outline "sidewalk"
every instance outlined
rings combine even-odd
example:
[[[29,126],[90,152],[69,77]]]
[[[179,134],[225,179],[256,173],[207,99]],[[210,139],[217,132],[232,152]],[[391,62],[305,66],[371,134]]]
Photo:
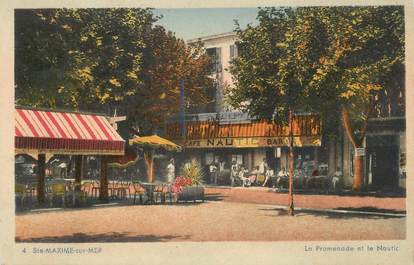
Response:
[[[396,214],[404,214],[406,209],[406,197],[378,197],[362,195],[334,195],[312,194],[294,194],[294,203],[295,207],[315,209],[325,209],[351,211],[376,212]],[[288,205],[288,193],[279,193],[269,188],[261,187],[251,187],[247,188],[239,187],[219,187],[207,186],[205,192],[206,200],[215,201],[220,201],[246,203],[286,206]]]

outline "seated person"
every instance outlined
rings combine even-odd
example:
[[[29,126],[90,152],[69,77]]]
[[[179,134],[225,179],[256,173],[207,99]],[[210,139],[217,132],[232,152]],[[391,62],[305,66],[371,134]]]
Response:
[[[316,170],[313,170],[312,175],[312,177],[316,177],[320,176],[320,173],[318,169],[314,169]]]
[[[318,169],[314,169],[316,170],[313,170],[311,177],[309,177],[306,183],[306,186],[307,188],[324,190],[329,188],[330,185],[329,178],[325,176],[321,176],[320,172]]]
[[[263,184],[263,187],[266,186],[267,183],[268,185],[268,181],[273,179],[274,177],[274,173],[273,169],[269,168],[267,168],[265,175],[265,180]],[[274,182],[273,185],[274,187]]]
[[[284,167],[283,166],[279,172],[278,171],[276,183],[277,188],[281,188],[281,187],[286,181],[288,177],[288,175]]]
[[[256,166],[250,174],[248,178],[249,178],[251,184],[256,184],[257,180],[258,172],[258,166]]]
[[[243,187],[247,187],[251,186],[251,183],[249,178],[245,177],[245,176],[248,171],[242,166],[240,167],[242,168],[240,168],[238,176],[241,181],[242,181],[242,185]]]
[[[297,168],[294,173],[294,177],[293,181],[295,188],[304,188],[306,184],[306,176],[301,168]]]

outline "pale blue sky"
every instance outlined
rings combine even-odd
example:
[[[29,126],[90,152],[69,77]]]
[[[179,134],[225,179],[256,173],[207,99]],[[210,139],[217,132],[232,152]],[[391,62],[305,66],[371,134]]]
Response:
[[[176,36],[185,40],[221,33],[230,32],[235,29],[234,19],[238,20],[241,27],[245,28],[247,24],[257,25],[256,17],[258,10],[257,8],[177,8],[173,9],[154,9],[153,11],[155,15],[163,14],[163,18],[156,23],[163,26],[168,30],[175,32]]]

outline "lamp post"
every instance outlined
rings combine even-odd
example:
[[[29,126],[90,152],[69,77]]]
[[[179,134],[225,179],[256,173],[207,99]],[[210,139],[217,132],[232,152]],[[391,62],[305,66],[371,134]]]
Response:
[[[293,119],[292,115],[292,111],[290,109],[289,114],[289,206],[288,213],[291,217],[292,216],[294,215],[294,211],[293,192],[293,174],[294,168],[293,161],[294,157],[293,152],[293,132],[292,119]]]
[[[185,107],[184,90],[184,80],[181,80],[180,85],[180,93],[181,117],[181,135],[184,140],[186,137],[185,119]]]

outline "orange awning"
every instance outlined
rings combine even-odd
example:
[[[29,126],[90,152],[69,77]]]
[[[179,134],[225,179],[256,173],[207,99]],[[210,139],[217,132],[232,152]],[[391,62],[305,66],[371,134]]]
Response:
[[[181,134],[181,126],[180,122],[168,124],[167,128],[167,138],[170,139],[186,148],[231,147],[261,147],[288,146],[289,140],[289,128],[273,122],[261,121],[254,121],[240,123],[222,124],[218,121],[192,121],[186,122],[186,134],[184,138]],[[292,124],[294,141],[294,146],[321,146],[321,123],[319,117],[312,115],[297,115],[294,119]]]

